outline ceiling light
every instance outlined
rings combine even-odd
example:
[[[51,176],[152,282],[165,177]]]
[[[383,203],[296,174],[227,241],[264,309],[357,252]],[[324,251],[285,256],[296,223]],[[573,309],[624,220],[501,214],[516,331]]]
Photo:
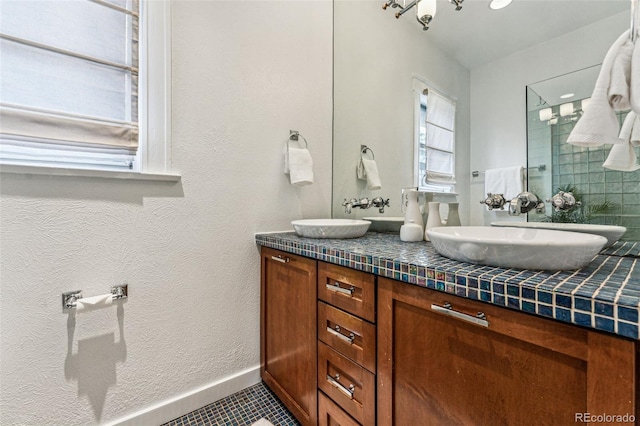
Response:
[[[568,94],[564,94],[560,96],[561,99],[565,99],[570,98],[575,96],[575,94],[573,93],[566,93]]]
[[[492,0],[489,6],[492,10],[498,10],[503,8],[509,5],[512,1],[513,0]]]

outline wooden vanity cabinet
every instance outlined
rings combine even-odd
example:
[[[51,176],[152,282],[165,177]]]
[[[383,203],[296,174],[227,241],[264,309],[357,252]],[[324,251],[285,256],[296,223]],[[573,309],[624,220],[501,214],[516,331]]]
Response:
[[[328,424],[336,426],[375,425],[376,387],[376,370],[375,283],[376,279],[374,275],[336,265],[318,262],[318,320],[317,324],[318,344],[318,397],[321,402],[319,408],[320,425]]]
[[[303,425],[363,426],[448,425],[558,425],[581,424],[585,416],[614,415],[639,417],[637,390],[640,382],[640,355],[637,342],[600,332],[428,289],[263,247],[261,253],[261,378]]]
[[[317,262],[311,259],[263,247],[261,251],[261,336],[260,350],[262,379],[297,419],[305,425],[317,425],[317,316],[316,312],[317,300]]]
[[[636,393],[637,348],[635,342],[594,331],[526,314],[383,278],[378,278],[378,326],[377,425],[558,425],[581,424],[576,416],[582,413],[637,416]]]

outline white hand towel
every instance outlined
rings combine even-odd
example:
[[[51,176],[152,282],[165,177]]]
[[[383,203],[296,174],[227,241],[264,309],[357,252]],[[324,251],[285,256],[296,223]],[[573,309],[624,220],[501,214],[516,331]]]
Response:
[[[602,167],[613,170],[626,171],[634,171],[640,169],[640,165],[637,164],[637,158],[635,153],[634,146],[640,145],[640,119],[632,110],[627,116],[624,122],[619,137],[624,142],[613,146]]]
[[[294,148],[287,145],[285,147],[285,163],[284,170],[285,174],[289,174],[291,184],[297,186],[303,186],[310,185],[314,182],[313,169],[313,160],[308,150],[303,148]]]
[[[630,95],[630,100],[631,108],[636,114],[640,114],[640,42],[636,42],[631,61]]]
[[[356,170],[358,179],[367,181],[367,188],[370,190],[376,190],[381,189],[381,182],[376,162],[372,160],[361,158]]]
[[[612,67],[621,46],[628,40],[629,34],[629,30],[627,30],[617,39],[611,47],[606,55],[592,94],[589,106],[579,120],[566,141],[572,145],[583,146],[599,146],[603,144],[615,144],[620,143],[618,136],[619,126],[615,112],[609,103],[608,94],[610,83]]]
[[[615,111],[624,111],[631,109],[630,98],[631,64],[634,47],[634,43],[628,38],[619,49],[612,66],[608,95],[609,103]]]
[[[524,191],[523,174],[523,166],[514,166],[505,168],[489,169],[485,171],[485,193],[498,194],[502,194],[507,201],[515,197],[519,194]]]

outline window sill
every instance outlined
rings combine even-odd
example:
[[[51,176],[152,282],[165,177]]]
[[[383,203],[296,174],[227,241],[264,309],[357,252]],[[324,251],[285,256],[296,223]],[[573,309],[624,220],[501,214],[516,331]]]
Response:
[[[82,177],[97,178],[153,181],[177,182],[181,180],[181,175],[177,174],[165,173],[156,174],[152,173],[144,173],[106,170],[98,170],[51,167],[36,166],[14,165],[0,165],[0,173],[37,175],[58,176]]]

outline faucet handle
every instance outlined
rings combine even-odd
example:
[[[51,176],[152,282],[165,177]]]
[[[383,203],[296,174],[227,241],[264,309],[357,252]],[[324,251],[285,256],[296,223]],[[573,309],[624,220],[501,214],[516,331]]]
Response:
[[[567,211],[577,206],[581,206],[583,204],[579,201],[576,201],[575,197],[572,192],[559,191],[559,192],[548,199],[546,201],[551,203],[553,207],[555,212],[563,211]]]
[[[352,206],[359,201],[354,198],[350,199],[352,200],[347,201],[346,197],[341,205],[345,207],[345,213],[347,214],[351,214]]]
[[[504,210],[504,206],[507,202],[507,201],[502,194],[497,194],[487,193],[487,198],[480,201],[480,204],[484,204],[487,205],[489,210],[493,210],[499,208],[500,210]]]
[[[385,200],[381,197],[377,197],[370,201],[372,205],[379,208],[379,213],[384,213],[384,207],[386,206],[390,206],[390,202],[388,198]]]

